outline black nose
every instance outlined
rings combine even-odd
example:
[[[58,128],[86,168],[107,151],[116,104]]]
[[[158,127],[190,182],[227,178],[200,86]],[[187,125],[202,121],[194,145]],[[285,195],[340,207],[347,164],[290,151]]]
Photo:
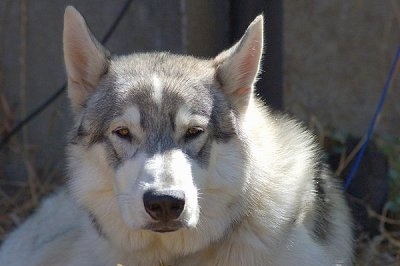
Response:
[[[161,191],[157,191],[151,190],[146,192],[143,196],[144,207],[146,211],[153,219],[166,222],[178,218],[182,212],[184,208],[185,202],[185,195],[183,191],[175,190]]]

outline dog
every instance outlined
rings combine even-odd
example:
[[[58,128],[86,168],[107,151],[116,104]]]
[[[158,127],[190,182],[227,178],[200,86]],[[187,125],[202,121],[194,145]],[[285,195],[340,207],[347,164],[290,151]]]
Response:
[[[1,249],[0,265],[259,265],[350,265],[352,261],[352,241],[351,218],[340,188],[322,159],[323,155],[312,135],[299,123],[285,115],[272,113],[255,95],[254,90],[263,51],[263,15],[256,17],[238,42],[212,59],[203,59],[167,53],[136,53],[124,56],[113,56],[93,37],[81,15],[72,7],[66,7],[63,36],[64,56],[68,79],[68,96],[71,102],[74,120],[67,147],[68,179],[66,186],[45,200],[40,208],[6,240]]]

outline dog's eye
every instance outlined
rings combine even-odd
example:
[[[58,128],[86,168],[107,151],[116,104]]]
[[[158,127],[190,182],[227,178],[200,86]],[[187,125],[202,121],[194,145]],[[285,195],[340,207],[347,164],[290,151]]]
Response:
[[[204,131],[204,129],[200,127],[196,126],[194,127],[192,127],[188,128],[186,132],[185,133],[185,139],[188,140],[195,138],[202,134]]]
[[[128,128],[122,127],[116,129],[112,132],[120,138],[126,139],[129,140],[131,139],[131,134]]]

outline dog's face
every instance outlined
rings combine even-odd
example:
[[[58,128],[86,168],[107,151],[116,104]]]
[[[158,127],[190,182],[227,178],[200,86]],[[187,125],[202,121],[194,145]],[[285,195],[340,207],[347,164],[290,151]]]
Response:
[[[116,58],[110,62],[108,73],[104,77],[82,111],[81,133],[88,136],[89,148],[97,144],[104,151],[101,156],[106,159],[113,176],[114,188],[124,222],[131,227],[137,229],[148,229],[156,231],[172,231],[185,227],[196,227],[199,215],[198,193],[201,192],[201,181],[206,179],[206,172],[201,170],[208,168],[212,143],[218,135],[222,141],[235,133],[231,120],[222,121],[229,113],[227,106],[214,107],[214,101],[220,96],[211,94],[210,87],[213,87],[213,67],[207,62],[199,62],[165,54],[145,54]],[[215,122],[217,114],[222,115],[219,120],[224,126]],[[192,71],[182,70],[181,66]]]
[[[72,8],[67,8],[65,17],[64,40],[64,50],[68,76],[68,92],[75,114],[75,126],[71,133],[69,149],[69,166],[71,173],[70,188],[77,199],[100,220],[111,220],[118,216],[126,226],[133,230],[148,230],[160,233],[196,230],[210,236],[206,239],[216,239],[229,225],[236,214],[231,209],[240,196],[246,181],[246,167],[248,159],[245,152],[245,137],[240,134],[240,122],[249,102],[253,86],[258,70],[262,47],[262,17],[255,21],[238,44],[212,60],[203,60],[163,53],[136,54],[113,58],[91,35],[79,13]],[[119,212],[114,212],[117,205]]]

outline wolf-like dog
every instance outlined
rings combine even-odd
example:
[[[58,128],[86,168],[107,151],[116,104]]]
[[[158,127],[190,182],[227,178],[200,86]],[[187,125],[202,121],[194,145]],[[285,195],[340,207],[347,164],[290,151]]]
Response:
[[[203,59],[167,53],[136,53],[124,56],[113,56],[91,34],[82,16],[72,7],[67,7],[65,14],[63,40],[65,61],[68,79],[68,92],[74,115],[74,123],[70,133],[67,151],[69,180],[65,189],[61,189],[46,200],[36,213],[7,239],[1,249],[0,265],[13,265],[220,265],[350,265],[352,261],[352,235],[349,211],[339,187],[334,180],[312,135],[297,122],[284,115],[274,114],[255,96],[254,88],[260,68],[263,46],[263,16],[259,16],[252,22],[242,37],[234,46],[211,59]]]

